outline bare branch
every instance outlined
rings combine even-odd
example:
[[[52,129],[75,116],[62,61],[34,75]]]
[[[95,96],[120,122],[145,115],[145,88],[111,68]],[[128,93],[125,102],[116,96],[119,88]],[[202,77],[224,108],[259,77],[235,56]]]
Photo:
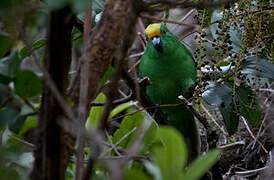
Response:
[[[206,130],[207,134],[207,138],[209,145],[210,148],[215,148],[216,146],[217,140],[218,142],[218,137],[216,131],[212,129],[208,123],[206,118],[201,115],[194,107],[192,104],[193,103],[188,102],[188,100],[181,95],[180,94],[179,98],[185,107],[191,111],[198,120],[202,123]]]
[[[167,23],[177,24],[180,25],[185,26],[196,29],[199,29],[199,25],[193,24],[187,24],[177,21],[167,20],[167,19],[155,17],[147,14],[142,13],[141,15],[140,13],[140,17],[148,19],[155,21],[159,21]]]
[[[75,179],[77,180],[81,180],[83,175],[83,162],[82,164],[83,159],[84,139],[81,135],[81,132],[84,127],[88,114],[88,105],[89,101],[88,100],[89,82],[84,79],[89,76],[90,70],[90,65],[87,60],[87,54],[88,54],[87,50],[88,42],[91,30],[90,31],[91,25],[91,20],[92,6],[90,5],[85,14],[84,33],[83,54],[82,58],[80,62],[80,89],[79,106],[78,110],[79,118],[78,123],[79,128],[77,136],[77,145],[78,143],[76,158]]]
[[[159,0],[151,0],[153,1],[148,1],[148,5],[153,5],[157,4],[161,3],[160,4],[169,8],[174,8],[178,7],[183,8],[193,7],[202,9],[208,7],[213,7],[226,6],[230,4],[232,4],[238,1],[239,0],[223,0],[215,1],[201,0],[197,3],[192,0],[185,0],[177,1]],[[157,9],[157,7],[154,8]]]

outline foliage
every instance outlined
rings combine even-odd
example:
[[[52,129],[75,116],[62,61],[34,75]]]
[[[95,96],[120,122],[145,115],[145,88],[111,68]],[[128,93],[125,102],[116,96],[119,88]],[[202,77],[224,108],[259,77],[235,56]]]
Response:
[[[270,45],[262,46],[264,42],[260,39],[266,35],[265,31],[253,37],[253,41],[257,38],[257,43],[247,43],[251,38],[246,36],[246,32],[250,30],[249,25],[251,18],[256,14],[262,14],[268,20],[265,22],[261,19],[256,19],[254,29],[262,27],[268,27],[269,23],[268,12],[263,10],[259,11],[257,10],[263,8],[251,3],[252,4],[245,5],[251,9],[245,11],[237,6],[233,6],[227,9],[220,9],[214,10],[211,16],[211,22],[210,29],[213,40],[209,40],[211,35],[206,36],[202,35],[200,41],[201,49],[205,46],[215,55],[211,58],[207,57],[207,61],[199,59],[198,66],[202,72],[200,80],[204,80],[200,85],[202,95],[202,99],[210,105],[218,107],[223,117],[225,126],[229,134],[234,134],[237,130],[240,116],[245,117],[253,127],[259,127],[262,118],[261,112],[256,95],[253,91],[269,83],[274,77],[274,65],[270,62],[273,57],[272,53],[267,53]],[[198,49],[196,53],[201,55],[198,57],[206,57],[203,50]],[[250,10],[255,12],[244,18],[243,14]],[[252,36],[251,31],[247,34]],[[246,6],[240,3],[239,6]]]
[[[230,5],[230,7],[215,7],[197,10],[198,33],[197,38],[198,46],[196,50],[190,45],[192,52],[193,50],[199,76],[199,80],[192,99],[197,110],[201,109],[200,102],[205,102],[212,106],[218,107],[223,119],[227,132],[231,135],[237,132],[240,116],[246,118],[252,127],[257,127],[261,124],[263,116],[262,109],[259,104],[258,91],[263,88],[273,88],[274,71],[273,18],[273,10],[268,8],[270,1],[248,1]],[[27,0],[0,0],[0,7],[0,144],[0,179],[27,179],[33,163],[33,148],[30,136],[38,124],[38,117],[43,87],[42,81],[43,75],[38,67],[43,66],[46,46],[48,42],[45,35],[47,30],[48,12],[70,7],[78,19],[84,20],[83,13],[92,1],[92,27],[96,26],[102,16],[105,0],[58,0],[47,0],[43,1]],[[184,137],[174,128],[160,126],[134,99],[114,106],[109,115],[108,122],[111,126],[108,130],[107,140],[103,142],[109,146],[103,147],[94,168],[92,179],[111,179],[111,171],[100,162],[100,158],[123,158],[132,147],[141,139],[134,158],[130,157],[121,170],[125,179],[154,179],[158,180],[173,179],[200,179],[216,162],[222,152],[218,149],[210,150],[191,164],[187,165],[187,151]],[[86,123],[87,132],[95,132],[98,128],[105,106],[92,106],[89,113]],[[72,34],[73,53],[72,60],[77,64],[78,56],[82,56],[83,33],[74,26]],[[168,9],[163,17],[167,20],[179,20],[185,17],[185,11],[181,9]],[[109,78],[112,76],[115,66],[110,65],[100,82],[103,87],[107,86]],[[67,168],[66,179],[74,179],[76,163],[72,161]],[[129,87],[125,82],[121,82],[119,98],[129,92]],[[99,93],[93,103],[106,103],[106,97],[104,91]],[[139,52],[141,45],[137,38],[129,52]],[[67,79],[71,80],[77,67],[73,64]],[[169,24],[169,29],[180,32],[181,28]],[[88,155],[85,154],[84,159],[93,152],[87,145],[85,149]],[[161,9],[161,4],[157,3],[150,7]],[[192,0],[198,6],[200,1]],[[185,37],[185,35],[179,33],[179,37]],[[166,3],[173,3],[176,1],[166,1]],[[160,16],[161,13],[152,12]],[[121,44],[117,44],[118,49]],[[135,92],[135,88],[130,90]]]
[[[186,145],[181,135],[178,131],[173,128],[167,127],[162,127],[157,130],[155,136],[155,142],[152,148],[152,162],[145,162],[145,166],[148,172],[152,177],[146,177],[146,174],[142,173],[142,171],[135,169],[130,170],[126,170],[126,179],[130,179],[135,175],[132,173],[137,173],[141,177],[148,179],[188,179],[197,180],[201,178],[208,169],[214,165],[220,155],[221,151],[216,149],[209,152],[205,155],[200,157],[192,164],[186,169],[187,156],[187,152]]]

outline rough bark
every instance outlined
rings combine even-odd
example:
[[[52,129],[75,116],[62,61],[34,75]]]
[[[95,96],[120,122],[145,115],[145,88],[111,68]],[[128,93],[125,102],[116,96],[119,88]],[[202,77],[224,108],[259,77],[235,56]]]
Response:
[[[57,122],[59,118],[64,117],[64,114],[55,97],[46,84],[46,79],[43,80],[43,89],[40,113],[39,118],[39,122],[37,130],[37,136],[36,149],[34,153],[35,159],[34,166],[31,175],[31,179],[35,179],[51,180],[56,179],[65,180],[65,172],[68,161],[68,156],[66,152],[65,139],[64,132]],[[47,41],[45,63],[45,67],[60,93],[64,95],[67,84],[67,77],[71,59],[71,48],[72,44],[71,39],[72,23],[71,19],[73,18],[70,8],[67,7],[63,9],[50,12],[49,22],[47,36]]]
[[[121,42],[123,42],[126,34],[130,34],[134,35],[133,30],[135,29],[129,27],[135,27],[137,16],[143,5],[141,0],[126,0],[128,1],[120,0],[109,0],[105,5],[103,14],[102,18],[99,23],[93,31],[88,48],[87,52],[88,52],[86,61],[89,61],[90,71],[87,79],[89,83],[89,92],[88,97],[89,101],[94,100],[99,84],[100,80],[104,74],[110,63],[115,53],[120,47]],[[79,72],[71,90],[71,95],[76,102],[79,98],[80,76]]]
[[[79,118],[80,127],[83,127],[88,114],[88,103],[94,99],[97,93],[100,81],[108,67],[115,54],[118,54],[119,63],[117,65],[114,75],[115,78],[110,78],[114,85],[112,86],[110,94],[114,94],[120,74],[122,63],[132,42],[130,36],[134,35],[134,29],[139,11],[139,7],[142,1],[130,0],[126,1],[122,0],[108,0],[105,6],[103,14],[99,24],[97,24],[90,38],[88,46],[84,51],[84,53],[81,59],[81,68],[72,87],[72,96],[75,101],[79,100],[78,116]],[[82,157],[83,141],[79,131],[77,136],[78,142],[76,173],[77,179],[82,179],[83,171],[83,165],[81,162]],[[104,111],[100,128],[103,129],[106,127],[105,117],[107,117],[111,109],[111,103],[108,103]],[[85,172],[84,179],[88,179],[91,174],[94,161],[92,157],[91,159],[88,168]],[[108,96],[108,102],[112,101],[113,97]]]

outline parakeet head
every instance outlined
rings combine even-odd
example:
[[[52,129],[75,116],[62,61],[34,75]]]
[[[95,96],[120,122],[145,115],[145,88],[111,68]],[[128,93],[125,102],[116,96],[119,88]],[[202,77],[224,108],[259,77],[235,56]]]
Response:
[[[148,43],[152,43],[153,47],[159,52],[163,52],[163,50],[162,37],[168,35],[166,34],[170,32],[169,31],[166,26],[162,23],[153,23],[155,24],[150,24],[145,30],[145,34],[148,41]]]

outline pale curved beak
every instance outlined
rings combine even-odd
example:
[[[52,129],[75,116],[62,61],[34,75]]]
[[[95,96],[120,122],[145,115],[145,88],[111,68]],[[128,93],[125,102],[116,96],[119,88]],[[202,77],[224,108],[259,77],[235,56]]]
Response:
[[[151,39],[153,40],[151,40],[154,47],[158,52],[162,53],[163,51],[163,49],[160,37],[156,36]]]
[[[154,46],[158,46],[160,43],[161,42],[160,37],[156,37],[158,36],[152,38],[152,43]]]

